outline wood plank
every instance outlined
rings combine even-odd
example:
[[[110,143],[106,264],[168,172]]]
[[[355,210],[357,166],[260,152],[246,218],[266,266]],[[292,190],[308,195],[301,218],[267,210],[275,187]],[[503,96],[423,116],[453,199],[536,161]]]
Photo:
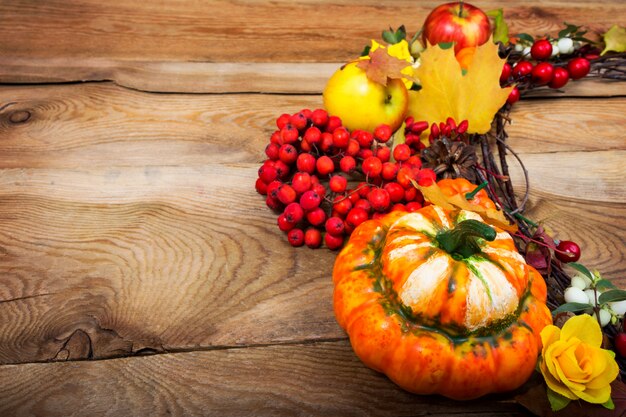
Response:
[[[212,165],[202,168],[171,167],[96,169],[7,169],[0,171],[0,274],[3,278],[0,294],[0,316],[8,318],[0,323],[0,362],[11,363],[61,359],[68,357],[111,357],[125,355],[145,349],[157,351],[334,338],[343,336],[333,317],[330,279],[334,254],[327,250],[292,249],[275,225],[275,218],[252,188],[257,165],[238,166]],[[624,204],[582,204],[548,195],[534,194],[529,215],[557,231],[559,236],[577,240],[583,248],[583,261],[620,285],[626,286],[623,248],[626,212]]]
[[[111,81],[121,86],[147,92],[188,93],[252,93],[321,94],[329,78],[344,63],[292,63],[288,62],[274,63],[235,62],[231,63],[122,60],[112,60],[100,58],[86,58],[78,60],[71,58],[13,58],[6,56],[0,56],[0,83],[24,84],[73,82],[80,81]],[[529,96],[536,97],[613,97],[626,95],[626,83],[602,80],[589,77],[576,82],[570,82],[566,87],[559,91],[546,88],[533,91]]]
[[[305,107],[313,109],[322,106],[321,96],[247,95],[146,94],[121,88],[110,83],[88,83],[77,85],[0,87],[0,168],[58,168],[171,165],[180,166],[195,166],[216,163],[261,162],[264,156],[263,150],[275,128],[274,120],[282,113],[293,113]],[[571,151],[626,150],[623,132],[626,126],[623,115],[626,108],[626,97],[607,99],[530,100],[516,104],[511,115],[512,123],[508,128],[510,144],[517,153]]]
[[[309,416],[330,415],[353,416],[410,416],[423,415],[521,416],[528,415],[517,405],[505,402],[507,395],[493,396],[477,401],[457,402],[436,396],[415,396],[399,389],[385,377],[366,368],[354,355],[347,341],[308,345],[278,346],[160,355],[101,361],[0,366],[0,384],[3,388],[3,398],[0,402],[0,415],[16,417],[39,415],[53,416],[66,415],[69,409],[75,417],[101,415],[127,417],[153,415],[188,416],[239,416],[252,414],[256,416]]]
[[[207,3],[186,1],[130,4],[122,0],[109,1],[105,6],[95,0],[71,1],[50,1],[43,4],[20,0],[1,4],[0,13],[10,25],[1,25],[0,36],[4,41],[0,47],[0,55],[35,59],[48,57],[79,58],[141,59],[175,61],[238,62],[341,62],[352,59],[371,38],[379,38],[381,30],[405,24],[411,34],[418,31],[428,13],[441,2],[404,0],[386,4],[372,0],[355,3],[339,1],[265,1],[243,2],[215,1]],[[506,5],[505,14],[512,33],[523,32],[538,34],[555,32],[562,28],[564,21],[586,25],[592,32],[606,30],[612,25],[626,23],[626,5],[620,0],[603,1],[601,7],[594,3],[562,0],[548,2],[533,0],[520,5]],[[502,1],[490,0],[480,4],[486,10],[502,7]]]

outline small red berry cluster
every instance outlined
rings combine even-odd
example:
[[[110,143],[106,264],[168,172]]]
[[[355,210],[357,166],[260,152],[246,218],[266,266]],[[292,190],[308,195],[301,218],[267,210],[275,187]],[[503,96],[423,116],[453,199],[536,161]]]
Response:
[[[428,139],[431,144],[436,140],[442,138],[449,138],[454,141],[467,139],[465,134],[469,126],[468,121],[464,120],[457,125],[453,118],[449,117],[446,122],[434,123],[430,126],[430,133]],[[408,117],[405,121],[405,143],[410,146],[420,150],[426,147],[420,140],[420,135],[429,127],[428,122],[422,121],[414,121],[413,117]]]
[[[421,169],[422,163],[419,154],[419,141],[397,144],[392,149],[390,142],[392,131],[388,125],[380,125],[372,133],[360,130],[349,131],[337,116],[331,116],[323,109],[312,110],[305,109],[293,114],[283,114],[276,119],[278,129],[271,136],[265,151],[267,158],[259,169],[255,187],[260,194],[265,195],[267,206],[279,213],[277,222],[279,229],[286,233],[289,243],[294,246],[306,245],[311,248],[318,248],[324,243],[329,249],[338,249],[357,226],[365,220],[378,217],[393,210],[415,211],[422,207],[423,197],[413,185],[412,180],[424,185],[430,185],[437,178],[433,170]],[[426,122],[417,122],[421,125],[429,126]]]
[[[537,86],[546,85],[551,88],[556,89],[564,87],[570,79],[575,80],[585,77],[589,72],[591,66],[589,60],[584,57],[574,57],[567,62],[562,64],[555,64],[547,62],[552,56],[554,47],[551,42],[546,39],[535,40],[530,49],[530,56],[537,62],[533,63],[525,59],[520,60],[513,65],[505,63],[501,74],[500,81],[502,86],[512,85],[524,81],[529,82]],[[518,101],[520,97],[520,91],[516,85],[508,96],[507,103],[512,104]]]

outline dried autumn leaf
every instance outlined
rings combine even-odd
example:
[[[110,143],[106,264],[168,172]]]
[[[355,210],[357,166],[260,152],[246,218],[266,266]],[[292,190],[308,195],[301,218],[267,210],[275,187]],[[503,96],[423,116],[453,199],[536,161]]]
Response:
[[[413,82],[417,82],[417,80],[409,75],[400,72],[405,68],[411,64],[408,62],[395,57],[388,54],[385,48],[379,48],[369,54],[369,59],[358,60],[357,67],[365,71],[367,76],[371,80],[386,87],[388,78],[395,79],[407,79]]]
[[[486,223],[500,228],[509,232],[515,232],[518,230],[517,225],[511,225],[504,215],[502,211],[495,209],[489,209],[476,204],[473,204],[464,198],[466,196],[459,194],[455,194],[451,196],[447,196],[436,183],[426,187],[420,185],[416,182],[412,181],[414,186],[420,190],[425,200],[446,210],[465,210],[472,211],[481,215]]]
[[[483,45],[478,47],[465,75],[462,74],[461,67],[454,54],[454,48],[443,49],[438,45],[428,47],[421,55],[421,65],[416,71],[416,75],[420,80],[422,88],[418,91],[410,91],[408,115],[417,120],[426,120],[430,123],[446,122],[448,116],[457,121],[468,120],[469,124],[468,133],[485,133],[490,130],[492,121],[496,113],[504,104],[512,88],[501,88],[499,80],[505,60],[499,58],[497,45],[489,41]]]
[[[602,55],[609,51],[622,52],[626,51],[626,28],[615,25],[609,29],[603,36],[605,47],[601,54]]]

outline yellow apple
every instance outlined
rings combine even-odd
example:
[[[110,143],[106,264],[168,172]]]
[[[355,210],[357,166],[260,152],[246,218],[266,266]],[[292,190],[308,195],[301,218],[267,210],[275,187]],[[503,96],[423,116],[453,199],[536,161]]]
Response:
[[[332,75],[325,88],[323,94],[324,105],[329,114],[339,117],[347,128],[351,131],[357,129],[373,132],[375,128],[382,124],[388,124],[393,132],[399,128],[405,117],[409,102],[407,89],[401,79],[389,79],[386,86],[370,80],[363,69],[357,67],[357,62],[352,62],[343,66]]]

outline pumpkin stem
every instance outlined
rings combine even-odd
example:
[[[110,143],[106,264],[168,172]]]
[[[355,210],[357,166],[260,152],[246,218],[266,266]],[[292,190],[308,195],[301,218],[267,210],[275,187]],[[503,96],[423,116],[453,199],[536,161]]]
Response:
[[[478,239],[483,239],[489,241],[495,240],[497,234],[494,228],[486,224],[479,221],[470,219],[458,223],[455,228],[440,232],[436,235],[436,239],[440,247],[451,255],[456,258],[467,258],[481,251]]]

